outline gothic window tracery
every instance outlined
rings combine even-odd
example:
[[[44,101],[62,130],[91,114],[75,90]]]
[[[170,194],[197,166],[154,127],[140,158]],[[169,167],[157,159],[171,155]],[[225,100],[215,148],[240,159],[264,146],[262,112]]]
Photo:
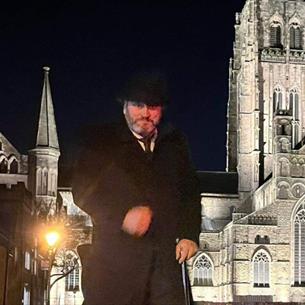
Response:
[[[294,120],[299,120],[299,112],[300,114],[299,105],[299,95],[296,89],[291,89],[289,93],[289,107],[292,111],[292,115]]]
[[[289,109],[288,108],[285,101],[283,97],[283,94],[281,89],[278,85],[274,90],[273,95],[273,104],[274,112],[277,113],[284,112]]]
[[[195,261],[194,268],[194,283],[193,281],[194,286],[211,286],[213,285],[212,278],[212,265],[210,260],[207,256],[203,254]]]
[[[297,286],[305,286],[305,207],[303,203],[299,208],[296,214],[294,221],[294,284]]]
[[[280,23],[276,21],[275,21],[271,23],[270,28],[270,46],[273,47],[280,48],[282,47],[281,38],[282,32]]]
[[[71,291],[75,292],[80,290],[80,285],[79,281],[80,277],[80,272],[78,264],[73,271],[69,273],[66,277],[65,286],[65,290],[67,291]]]
[[[289,103],[292,114],[293,119],[292,124],[292,142],[293,148],[299,141],[299,132],[300,134],[299,128],[300,110],[299,95],[297,89],[291,89],[289,93]]]
[[[294,23],[295,24],[292,24],[289,31],[290,41],[290,48],[293,49],[301,49],[302,47],[302,33],[300,28],[299,25]]]
[[[265,250],[261,249],[255,253],[255,254],[252,261],[253,265],[253,282],[255,287],[269,287],[270,269],[270,258],[268,254]]]

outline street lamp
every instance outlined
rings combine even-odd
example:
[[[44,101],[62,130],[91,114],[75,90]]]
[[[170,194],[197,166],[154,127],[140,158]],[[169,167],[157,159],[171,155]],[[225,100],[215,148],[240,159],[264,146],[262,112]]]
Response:
[[[45,305],[50,305],[50,301],[51,279],[51,273],[52,267],[56,252],[56,249],[61,240],[63,236],[61,228],[57,226],[52,226],[46,228],[43,233],[43,238],[47,245],[47,249],[48,267],[45,273],[46,288],[46,292]]]
[[[51,230],[46,232],[45,237],[46,242],[47,242],[49,250],[50,249],[54,249],[54,248],[59,241],[60,239],[60,233],[54,229]]]

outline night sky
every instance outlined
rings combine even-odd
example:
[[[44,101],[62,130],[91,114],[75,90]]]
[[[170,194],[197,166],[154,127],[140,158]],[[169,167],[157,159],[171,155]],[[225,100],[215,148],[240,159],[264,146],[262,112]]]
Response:
[[[188,137],[196,169],[205,170],[225,170],[226,108],[228,97],[228,66],[232,51],[234,35],[235,13],[241,11],[245,0],[193,1],[61,1],[53,0],[32,4],[27,1],[22,5],[1,6],[0,15],[0,30],[1,44],[0,95],[1,111],[0,130],[22,154],[34,147],[43,78],[42,66],[51,66],[50,78],[58,132],[62,155],[62,162],[68,162],[73,159],[77,141],[77,131],[85,124],[93,124],[114,119],[121,110],[114,98],[124,81],[133,73],[140,70],[158,69],[166,75],[169,83],[172,102],[167,112],[168,119],[183,131]]]

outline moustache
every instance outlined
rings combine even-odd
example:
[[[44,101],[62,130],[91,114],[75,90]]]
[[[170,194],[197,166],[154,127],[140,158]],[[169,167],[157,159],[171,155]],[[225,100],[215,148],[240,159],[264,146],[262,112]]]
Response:
[[[135,123],[142,122],[150,123],[154,125],[155,125],[153,121],[149,119],[144,119],[146,118],[142,119],[139,119],[135,120]]]

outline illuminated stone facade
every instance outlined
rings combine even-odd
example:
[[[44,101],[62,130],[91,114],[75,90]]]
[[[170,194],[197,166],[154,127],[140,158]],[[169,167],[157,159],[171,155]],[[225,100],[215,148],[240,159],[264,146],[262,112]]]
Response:
[[[202,217],[201,250],[189,264],[194,299],[198,301],[213,302],[305,302],[305,149],[304,145],[305,127],[305,2],[300,0],[247,0],[241,13],[236,14],[235,39],[233,46],[233,57],[230,61],[227,144],[227,172],[236,172],[238,176],[238,186],[235,193],[229,194],[222,192],[205,192],[202,196]]]

